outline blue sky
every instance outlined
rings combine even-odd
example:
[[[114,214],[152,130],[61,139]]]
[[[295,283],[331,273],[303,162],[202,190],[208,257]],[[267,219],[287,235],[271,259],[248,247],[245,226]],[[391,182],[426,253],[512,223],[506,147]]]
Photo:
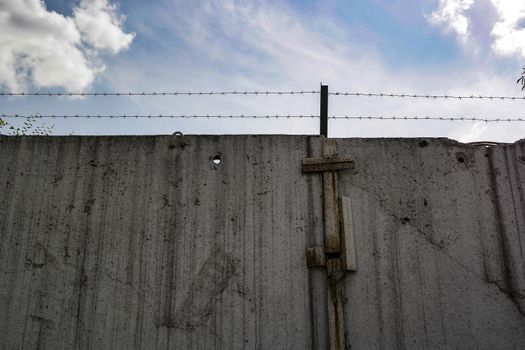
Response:
[[[7,31],[0,38],[0,84],[3,91],[113,91],[316,90],[321,82],[328,84],[331,91],[427,93],[431,94],[524,95],[515,81],[525,63],[525,7],[520,1],[486,0],[382,0],[360,1],[346,0],[272,1],[198,0],[194,1],[164,0],[157,1],[57,0],[0,0],[0,23]],[[264,96],[73,98],[24,97],[10,98],[2,97],[0,114],[261,114],[318,114],[318,95],[300,96]],[[178,120],[49,120],[57,134],[168,134],[178,131],[188,134],[276,133],[315,134],[319,125],[316,120]],[[331,96],[330,115],[421,116],[439,116],[522,117],[525,102],[483,101],[441,101]],[[467,142],[479,140],[513,141],[525,137],[525,123],[504,124],[444,122],[330,121],[330,135],[336,137],[393,137],[444,136]]]

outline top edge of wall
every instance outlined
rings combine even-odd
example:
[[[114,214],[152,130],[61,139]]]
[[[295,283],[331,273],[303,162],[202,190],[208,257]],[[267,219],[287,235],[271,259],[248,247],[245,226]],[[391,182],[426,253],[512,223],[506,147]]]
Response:
[[[363,142],[397,142],[401,141],[414,142],[420,142],[424,140],[429,141],[438,141],[442,143],[457,146],[488,146],[511,145],[525,144],[525,138],[511,142],[502,142],[486,141],[465,143],[444,137],[426,137],[421,137],[358,137],[332,138],[339,141],[347,140],[353,140]],[[17,136],[3,135],[0,134],[0,140],[13,139],[17,138],[36,139],[42,139],[46,138],[57,139],[117,139],[136,138],[140,139],[157,138],[169,138],[175,135],[64,135],[56,136],[52,135],[48,136],[32,135]],[[184,134],[183,137],[216,139],[219,138],[279,138],[285,137],[290,138],[324,138],[323,136],[313,135],[265,134],[196,134]]]

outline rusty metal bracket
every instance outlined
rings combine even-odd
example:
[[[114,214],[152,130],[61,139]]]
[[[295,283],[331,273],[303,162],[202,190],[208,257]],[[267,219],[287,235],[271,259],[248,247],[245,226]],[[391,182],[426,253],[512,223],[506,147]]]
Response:
[[[303,158],[303,172],[315,172],[334,171],[348,169],[353,169],[353,159],[349,156],[332,156],[321,158]]]
[[[314,247],[308,248],[306,253],[307,263],[308,267],[324,267],[326,266],[326,262],[325,253],[324,247],[320,246],[316,246],[318,247]]]
[[[304,173],[319,172],[323,173],[323,202],[325,237],[325,243],[324,247],[316,247],[310,248],[307,252],[308,266],[313,267],[325,266],[325,259],[320,258],[320,254],[324,254],[326,258],[342,257],[343,268],[347,271],[356,271],[356,254],[355,250],[351,206],[350,198],[340,196],[339,191],[339,183],[337,170],[353,169],[354,165],[352,157],[348,155],[341,155],[337,154],[337,144],[335,140],[331,139],[322,139],[322,147],[323,157],[313,158],[304,158],[302,161],[302,169]]]
[[[354,243],[351,218],[351,211],[349,198],[339,196],[339,185],[338,170],[353,169],[353,161],[350,156],[337,154],[337,142],[332,139],[322,139],[323,158],[304,158],[302,162],[302,169],[304,173],[322,172],[323,180],[324,247],[308,247],[306,254],[308,267],[326,267],[328,280],[327,293],[327,299],[330,339],[330,349],[345,349],[343,308],[344,298],[344,281],[345,271],[356,271],[356,264]]]

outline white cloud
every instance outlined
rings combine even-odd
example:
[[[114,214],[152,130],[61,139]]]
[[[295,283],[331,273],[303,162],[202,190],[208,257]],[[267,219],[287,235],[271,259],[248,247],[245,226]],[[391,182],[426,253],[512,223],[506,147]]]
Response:
[[[474,0],[439,0],[439,8],[431,14],[428,18],[431,23],[444,26],[446,30],[455,32],[459,41],[464,42],[468,39],[470,33],[469,30],[470,21],[466,13],[474,3]]]
[[[116,53],[129,46],[133,35],[123,33],[121,20],[116,14],[115,7],[104,0],[83,0],[71,18],[48,10],[41,0],[0,0],[0,71],[0,84],[12,91],[21,89],[30,84],[40,87],[62,87],[68,90],[80,91],[88,87],[93,81],[96,75],[104,69],[98,58],[99,53],[103,49]],[[94,20],[89,17],[93,14],[97,14],[100,27],[105,29],[109,34],[102,39],[98,34],[99,28],[94,28]]]
[[[478,53],[478,44],[484,44],[479,40],[486,41],[485,46],[499,56],[513,56],[519,59],[525,58],[525,1],[521,0],[439,0],[438,9],[433,12],[426,18],[430,23],[444,27],[446,31],[451,31],[455,33],[459,42],[466,48]],[[472,27],[477,27],[478,33],[472,33]],[[482,13],[474,11],[477,6]]]
[[[74,20],[84,40],[96,49],[106,49],[115,54],[124,49],[128,48],[134,37],[134,33],[127,34],[122,31],[122,25],[124,18],[118,15],[116,5],[109,4],[106,0],[83,0],[74,12]]]
[[[492,33],[494,40],[492,47],[495,53],[504,56],[521,56],[521,58],[525,58],[525,1],[521,0],[491,0],[499,15],[499,20],[493,25]]]

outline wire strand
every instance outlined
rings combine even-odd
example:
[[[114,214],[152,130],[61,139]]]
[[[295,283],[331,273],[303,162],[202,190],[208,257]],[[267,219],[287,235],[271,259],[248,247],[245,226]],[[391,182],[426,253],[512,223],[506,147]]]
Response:
[[[445,117],[423,116],[353,116],[345,115],[343,116],[330,116],[329,119],[356,120],[391,120],[395,121],[412,120],[419,120],[423,121],[427,120],[438,121],[475,121],[488,122],[521,122],[525,121],[525,118],[495,118],[473,117]]]
[[[203,92],[189,91],[143,92],[73,92],[69,93],[53,92],[0,92],[0,96],[33,96],[54,97],[67,96],[71,97],[76,96],[107,97],[144,96],[196,96],[239,95],[241,96],[246,95],[294,95],[319,94],[319,91],[242,91],[211,91]]]
[[[209,118],[232,119],[278,119],[301,118],[319,118],[319,116],[313,115],[42,115],[38,114],[34,115],[22,115],[14,114],[10,115],[2,114],[0,118],[36,118],[34,119],[49,118],[53,119],[60,118],[67,119],[72,118],[111,119],[118,119],[149,118],[153,119],[160,118],[177,118],[186,119]]]
[[[470,94],[472,95],[450,95],[446,94],[442,95],[418,94],[398,93],[373,93],[351,92],[330,92],[329,95],[340,96],[365,97],[381,97],[402,98],[425,99],[444,99],[467,100],[513,100],[511,101],[525,100],[525,96],[489,96]]]
[[[236,95],[240,96],[249,95],[295,95],[318,94],[321,92],[317,90],[277,91],[259,91],[253,90],[247,91],[235,90],[233,91],[160,91],[138,92],[71,92],[67,93],[61,92],[0,92],[0,97],[4,97],[25,96],[29,97],[33,96],[48,97],[114,97],[137,96],[215,96]],[[444,99],[467,100],[513,100],[511,101],[525,100],[525,96],[491,96],[471,94],[467,95],[461,95],[443,94],[439,95],[429,94],[389,93],[340,92],[329,92],[329,95],[336,96],[369,97],[413,98],[414,99]]]
[[[224,119],[296,119],[319,118],[319,115],[43,115],[37,114],[33,115],[1,114],[0,118],[20,118],[33,119],[49,118],[53,119],[62,118],[62,119],[75,118],[106,119],[134,119],[143,118],[156,119],[160,118],[177,119],[203,119],[207,118]],[[429,121],[461,121],[495,122],[524,122],[525,118],[513,117],[492,118],[478,117],[450,117],[428,116],[361,116],[341,115],[327,117],[332,120],[375,120],[406,121],[410,120]]]

